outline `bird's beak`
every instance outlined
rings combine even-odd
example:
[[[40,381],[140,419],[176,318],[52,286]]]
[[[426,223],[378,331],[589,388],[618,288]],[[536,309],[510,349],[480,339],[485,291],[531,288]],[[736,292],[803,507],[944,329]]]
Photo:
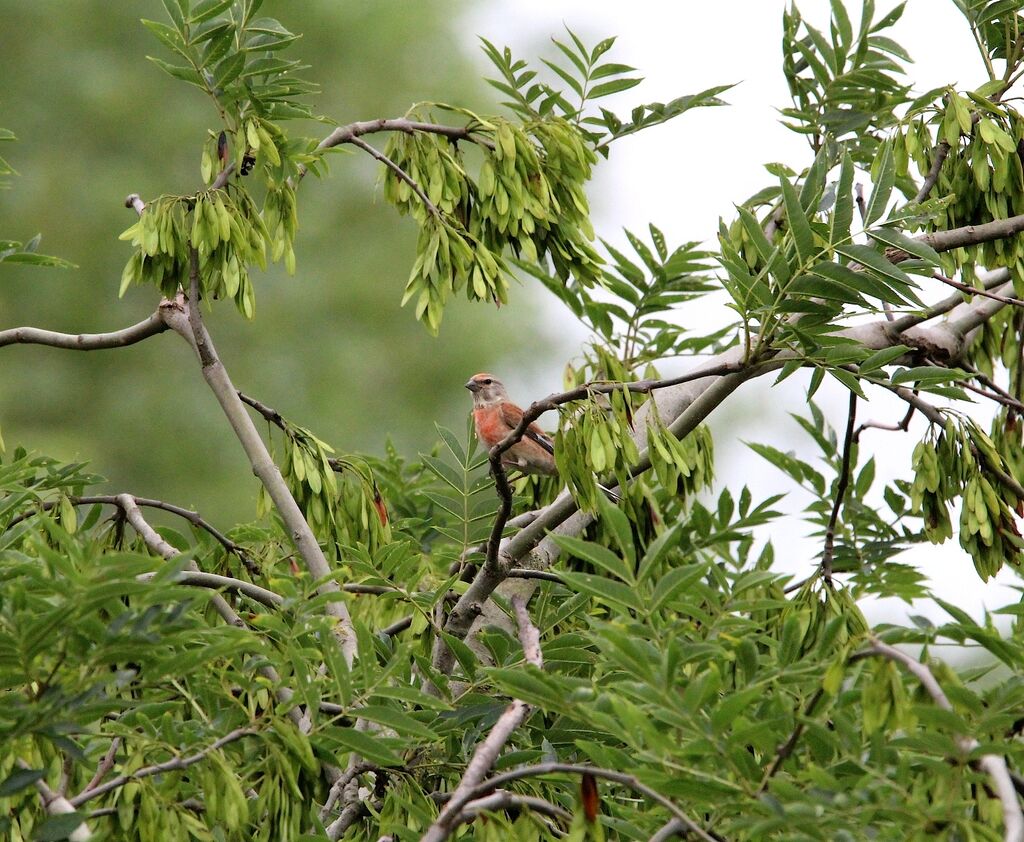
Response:
[[[472,379],[465,384],[465,388],[466,388],[474,394],[479,391],[481,387],[479,383]]]

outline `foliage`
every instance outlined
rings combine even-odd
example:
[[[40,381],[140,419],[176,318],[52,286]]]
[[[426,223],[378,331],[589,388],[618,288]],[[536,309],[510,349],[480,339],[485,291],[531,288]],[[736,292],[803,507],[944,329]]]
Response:
[[[1020,282],[1020,117],[1003,100],[1024,62],[1016,4],[958,3],[978,41],[989,81],[974,92],[944,88],[911,98],[894,29],[903,5],[879,17],[866,0],[856,32],[841,0],[834,0],[828,36],[808,25],[794,5],[783,16],[784,67],[794,100],[784,119],[811,142],[805,168],[770,165],[771,180],[720,224],[716,251],[691,241],[672,249],[658,226],[626,235],[631,255],[594,236],[584,187],[613,141],[717,100],[723,87],[616,116],[593,102],[639,84],[633,68],[603,59],[614,39],[589,47],[569,30],[545,76],[486,40],[505,115],[425,101],[400,118],[340,126],[320,142],[285,130],[282,121],[312,114],[299,62],[283,58],[297,37],[249,0],[165,0],[169,23],[143,23],[178,58],[159,67],[208,95],[220,121],[201,144],[202,190],[161,196],[139,207],[122,286],[156,287],[161,325],[195,343],[202,369],[261,480],[259,520],[223,534],[194,512],[158,501],[100,495],[86,468],[15,449],[0,462],[0,824],[7,838],[242,839],[635,839],[687,834],[707,839],[1008,839],[1021,806],[1012,790],[1024,757],[1019,737],[1024,648],[1018,604],[976,621],[956,605],[938,602],[951,620],[871,629],[860,608],[866,597],[929,598],[927,578],[901,555],[913,544],[958,539],[981,579],[1021,568],[1023,495]],[[558,409],[557,478],[505,476],[500,454],[439,425],[437,446],[418,457],[341,455],[314,431],[235,391],[203,325],[200,304],[230,297],[250,320],[266,254],[291,266],[303,175],[326,175],[326,150],[348,143],[381,162],[385,197],[420,230],[405,299],[432,333],[455,293],[499,304],[507,299],[513,268],[540,282],[592,335],[565,378],[568,391],[527,411]],[[713,436],[703,421],[743,380],[771,373],[807,377],[807,408],[793,416],[819,453],[815,463],[758,441],[748,447],[811,497],[803,513],[715,482]],[[902,479],[878,487],[875,455],[862,456],[857,407],[881,391],[896,395],[929,422]],[[823,545],[818,564],[802,582],[781,573],[764,527],[798,514]],[[676,318],[697,297],[723,294],[736,321],[714,332]],[[845,430],[828,420],[812,399],[827,374],[850,394]],[[927,278],[995,287],[980,307],[961,295],[938,301]],[[104,348],[106,339],[3,332],[1,341]],[[666,380],[658,371],[670,358],[713,353],[703,369]],[[174,513],[188,528],[149,527],[140,505]],[[269,424],[262,436],[237,415],[242,399]],[[1000,406],[989,432],[968,392]],[[961,669],[940,658],[953,645],[977,658]],[[362,137],[391,132],[382,152]],[[329,576],[315,574],[319,553],[330,559]],[[871,177],[865,202],[854,183]]]

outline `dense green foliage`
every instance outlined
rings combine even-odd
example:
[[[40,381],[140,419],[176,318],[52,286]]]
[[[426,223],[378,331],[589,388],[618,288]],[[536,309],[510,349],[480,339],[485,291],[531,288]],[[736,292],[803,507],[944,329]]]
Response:
[[[859,604],[869,597],[930,597],[927,578],[902,556],[912,545],[960,538],[964,574],[988,578],[1021,565],[1024,245],[1024,122],[1009,94],[1024,71],[1024,18],[1013,3],[958,2],[983,57],[987,81],[974,90],[912,91],[896,32],[903,5],[881,15],[865,0],[857,27],[836,0],[828,33],[813,29],[793,6],[783,15],[784,68],[794,100],[783,118],[809,141],[807,161],[769,165],[770,181],[720,223],[718,249],[670,244],[654,223],[623,252],[594,236],[585,189],[593,169],[624,138],[720,100],[724,86],[615,115],[600,100],[638,84],[632,68],[613,61],[614,38],[589,46],[569,30],[540,69],[484,40],[504,106],[478,109],[421,101],[402,118],[356,122],[305,137],[312,88],[291,52],[295,36],[253,0],[165,0],[166,22],[143,22],[169,52],[155,64],[214,103],[216,119],[194,145],[202,183],[161,184],[127,231],[122,291],[147,292],[166,342],[187,339],[261,480],[257,521],[223,533],[191,512],[157,500],[102,495],[87,468],[9,447],[0,465],[0,833],[16,840],[43,839],[593,839],[1019,839],[1024,652],[1019,605],[1005,605],[1010,631],[940,601],[950,620],[870,629]],[[261,319],[266,264],[303,265],[296,234],[308,195],[334,189],[326,152],[349,145],[381,162],[385,198],[419,228],[406,283],[386,290],[433,334],[458,293],[475,302],[507,302],[516,273],[538,280],[592,335],[556,407],[558,478],[506,477],[499,450],[482,453],[471,432],[439,426],[432,453],[411,461],[390,443],[379,458],[345,453],[326,436],[246,396],[277,467],[267,471],[203,325],[232,298],[249,330]],[[781,573],[761,529],[784,514],[784,493],[765,498],[715,485],[713,439],[703,421],[747,378],[806,378],[808,404],[795,416],[820,457],[815,464],[757,441],[749,447],[813,497],[802,516],[822,540],[820,564],[803,582]],[[901,479],[880,488],[874,455],[862,452],[857,408],[881,392],[896,394],[929,423]],[[735,324],[710,334],[680,328],[674,311],[713,291],[727,295]],[[827,375],[849,392],[848,418],[829,422],[812,399]],[[710,353],[703,376],[657,381],[666,358]],[[13,240],[0,248],[4,262],[60,264]],[[984,656],[959,672],[939,657],[953,645]],[[0,331],[0,345],[65,340]],[[149,511],[175,515],[174,527],[150,528]],[[310,575],[324,555],[331,565],[327,580]],[[968,395],[999,407],[993,419]]]

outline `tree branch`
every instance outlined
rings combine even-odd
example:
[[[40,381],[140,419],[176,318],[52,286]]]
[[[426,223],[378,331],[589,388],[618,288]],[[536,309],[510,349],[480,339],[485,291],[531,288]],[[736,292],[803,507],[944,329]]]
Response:
[[[589,774],[595,777],[617,783],[643,795],[667,809],[676,819],[682,823],[688,832],[704,842],[722,842],[719,838],[704,830],[688,816],[671,800],[641,782],[633,776],[609,769],[589,765],[549,762],[515,769],[499,774],[481,782],[470,794],[471,801],[482,797],[512,781],[526,778],[559,773],[578,775]]]
[[[183,770],[201,761],[211,753],[236,740],[259,733],[254,727],[243,727],[234,730],[223,736],[207,747],[191,755],[184,757],[176,757],[164,762],[144,767],[132,773],[121,775],[90,790],[84,790],[69,801],[76,808],[90,800],[120,787],[131,781],[141,779],[166,772]]]
[[[472,820],[481,813],[513,809],[526,809],[569,824],[574,816],[568,811],[540,797],[516,794],[506,790],[497,790],[491,794],[467,803],[457,818],[453,828]]]
[[[849,397],[848,416],[843,448],[841,468],[835,498],[826,531],[824,545],[820,567],[821,573],[826,585],[832,586],[832,569],[835,533],[840,509],[843,503],[849,482],[857,402],[857,394],[851,391]]]
[[[76,810],[73,802],[55,792],[41,778],[33,782],[47,813],[53,816],[74,813]],[[72,842],[86,842],[92,838],[92,834],[87,824],[83,821],[66,838]],[[23,770],[32,769],[29,765],[19,758],[16,764]]]
[[[443,842],[459,823],[459,818],[469,803],[476,799],[472,795],[474,789],[484,778],[513,732],[527,719],[533,707],[515,698],[499,718],[485,739],[478,745],[450,799],[433,823],[421,837],[421,842]],[[525,662],[541,669],[543,665],[539,641],[539,632],[530,619],[524,599],[514,597],[512,604],[516,616]]]
[[[403,118],[386,119],[382,118],[377,120],[355,122],[347,125],[338,127],[319,143],[316,151],[321,151],[351,142],[363,135],[382,132],[403,132],[408,134],[427,133],[442,135],[452,140],[468,140],[492,148],[493,144],[485,138],[474,137],[472,129],[467,126],[450,126],[414,121]]]
[[[200,516],[197,512],[162,501],[129,495],[138,506],[157,509],[169,512],[185,519],[198,528],[207,532],[227,551],[237,556],[250,572],[256,571],[256,566],[252,559],[245,553],[241,546],[232,541]],[[93,495],[83,496],[71,495],[67,498],[73,505],[86,505],[99,504],[120,506],[117,495]],[[28,511],[15,516],[8,524],[8,529],[35,515],[37,511]],[[49,511],[58,505],[59,501],[46,501],[38,504],[39,511]]]
[[[269,608],[280,608],[284,602],[284,598],[278,594],[255,584],[234,578],[200,571],[184,570],[174,576],[174,581],[180,584],[216,590],[223,590],[243,595]],[[146,573],[137,577],[141,581],[150,581],[156,577],[156,573]]]
[[[758,796],[766,790],[769,782],[777,773],[786,759],[790,757],[806,726],[806,719],[812,716],[815,709],[824,694],[824,690],[820,686],[808,702],[804,711],[802,718],[798,718],[795,726],[788,739],[778,748],[771,764],[765,773],[758,788],[757,792]]]
[[[911,203],[919,203],[925,201],[929,196],[937,181],[938,176],[945,161],[950,151],[950,145],[947,141],[943,140],[933,150],[934,157],[928,172],[918,192]]]
[[[66,334],[38,328],[25,326],[0,331],[0,347],[16,344],[36,344],[70,350],[89,351],[130,346],[169,329],[158,311],[137,324],[114,332],[94,334]]]
[[[191,301],[163,301],[161,311],[170,327],[189,342],[201,357],[203,375],[218,401],[250,461],[254,472],[263,484],[281,516],[292,540],[312,577],[319,582],[318,593],[331,594],[340,592],[340,587],[332,577],[332,572],[314,535],[267,449],[218,355],[199,312],[196,290]],[[329,601],[325,609],[337,622],[335,633],[344,656],[350,665],[354,660],[356,641],[347,606],[341,601]]]
[[[1002,806],[1004,825],[1004,842],[1024,842],[1024,816],[1005,760],[1001,755],[985,754],[977,759],[977,765],[989,775]],[[882,656],[903,665],[921,684],[939,708],[952,712],[954,708],[927,665],[916,660],[906,653],[883,642],[874,636],[869,636],[870,647],[866,654]],[[979,747],[980,743],[972,737],[961,735],[955,739],[960,750],[966,756]]]
[[[353,137],[349,142],[366,152],[395,173],[395,175],[409,186],[428,210],[438,219],[442,216],[441,212],[429,198],[423,188],[394,161],[371,145],[357,137]]]
[[[978,289],[968,284],[963,283],[947,277],[936,271],[932,277],[947,285],[959,290],[969,296],[977,295],[989,298],[1000,302],[1007,305],[1011,305],[1020,307],[1024,307],[1024,300],[1000,295],[983,289]]]
[[[642,447],[640,463],[632,470],[633,475],[650,468],[650,456],[646,446],[648,415],[656,410],[672,433],[681,438],[693,430],[744,381],[780,368],[790,357],[782,353],[753,367],[746,367],[744,348],[733,347],[663,388],[655,388],[652,399],[641,406],[634,417],[635,439]],[[568,491],[564,491],[527,526],[509,539],[501,552],[501,564],[489,568],[484,565],[451,612],[445,625],[445,631],[463,640],[470,633],[492,593],[508,577],[504,571],[530,553],[534,569],[547,569],[561,552],[548,533],[555,530],[563,535],[578,535],[593,517],[580,512]],[[901,344],[943,351],[949,357],[957,356],[968,333],[1004,306],[1000,301],[988,300],[965,304],[959,292],[927,308],[923,313],[904,316],[893,321],[881,320],[840,330],[836,333],[875,351]],[[903,386],[891,390],[935,423],[944,423],[940,412]],[[455,661],[447,646],[434,642],[433,664],[440,672],[450,672]],[[985,288],[1008,283],[1009,272],[1000,268],[981,276]],[[949,320],[932,327],[920,327],[922,323],[953,311]],[[538,401],[523,418],[535,420],[547,401]],[[511,447],[516,430],[506,439]],[[623,388],[618,384],[602,388]]]
[[[116,736],[111,741],[110,746],[98,765],[94,775],[82,790],[82,794],[90,791],[98,786],[113,767],[121,742],[121,738]]]

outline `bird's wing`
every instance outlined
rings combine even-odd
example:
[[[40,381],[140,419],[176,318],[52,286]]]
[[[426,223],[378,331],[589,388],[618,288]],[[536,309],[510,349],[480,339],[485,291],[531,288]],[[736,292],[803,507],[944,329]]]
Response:
[[[553,440],[535,423],[531,423],[526,430],[523,437],[533,441],[553,456],[554,449]],[[509,402],[505,402],[501,405],[502,417],[511,430],[516,428],[522,420],[524,413],[521,408]]]

